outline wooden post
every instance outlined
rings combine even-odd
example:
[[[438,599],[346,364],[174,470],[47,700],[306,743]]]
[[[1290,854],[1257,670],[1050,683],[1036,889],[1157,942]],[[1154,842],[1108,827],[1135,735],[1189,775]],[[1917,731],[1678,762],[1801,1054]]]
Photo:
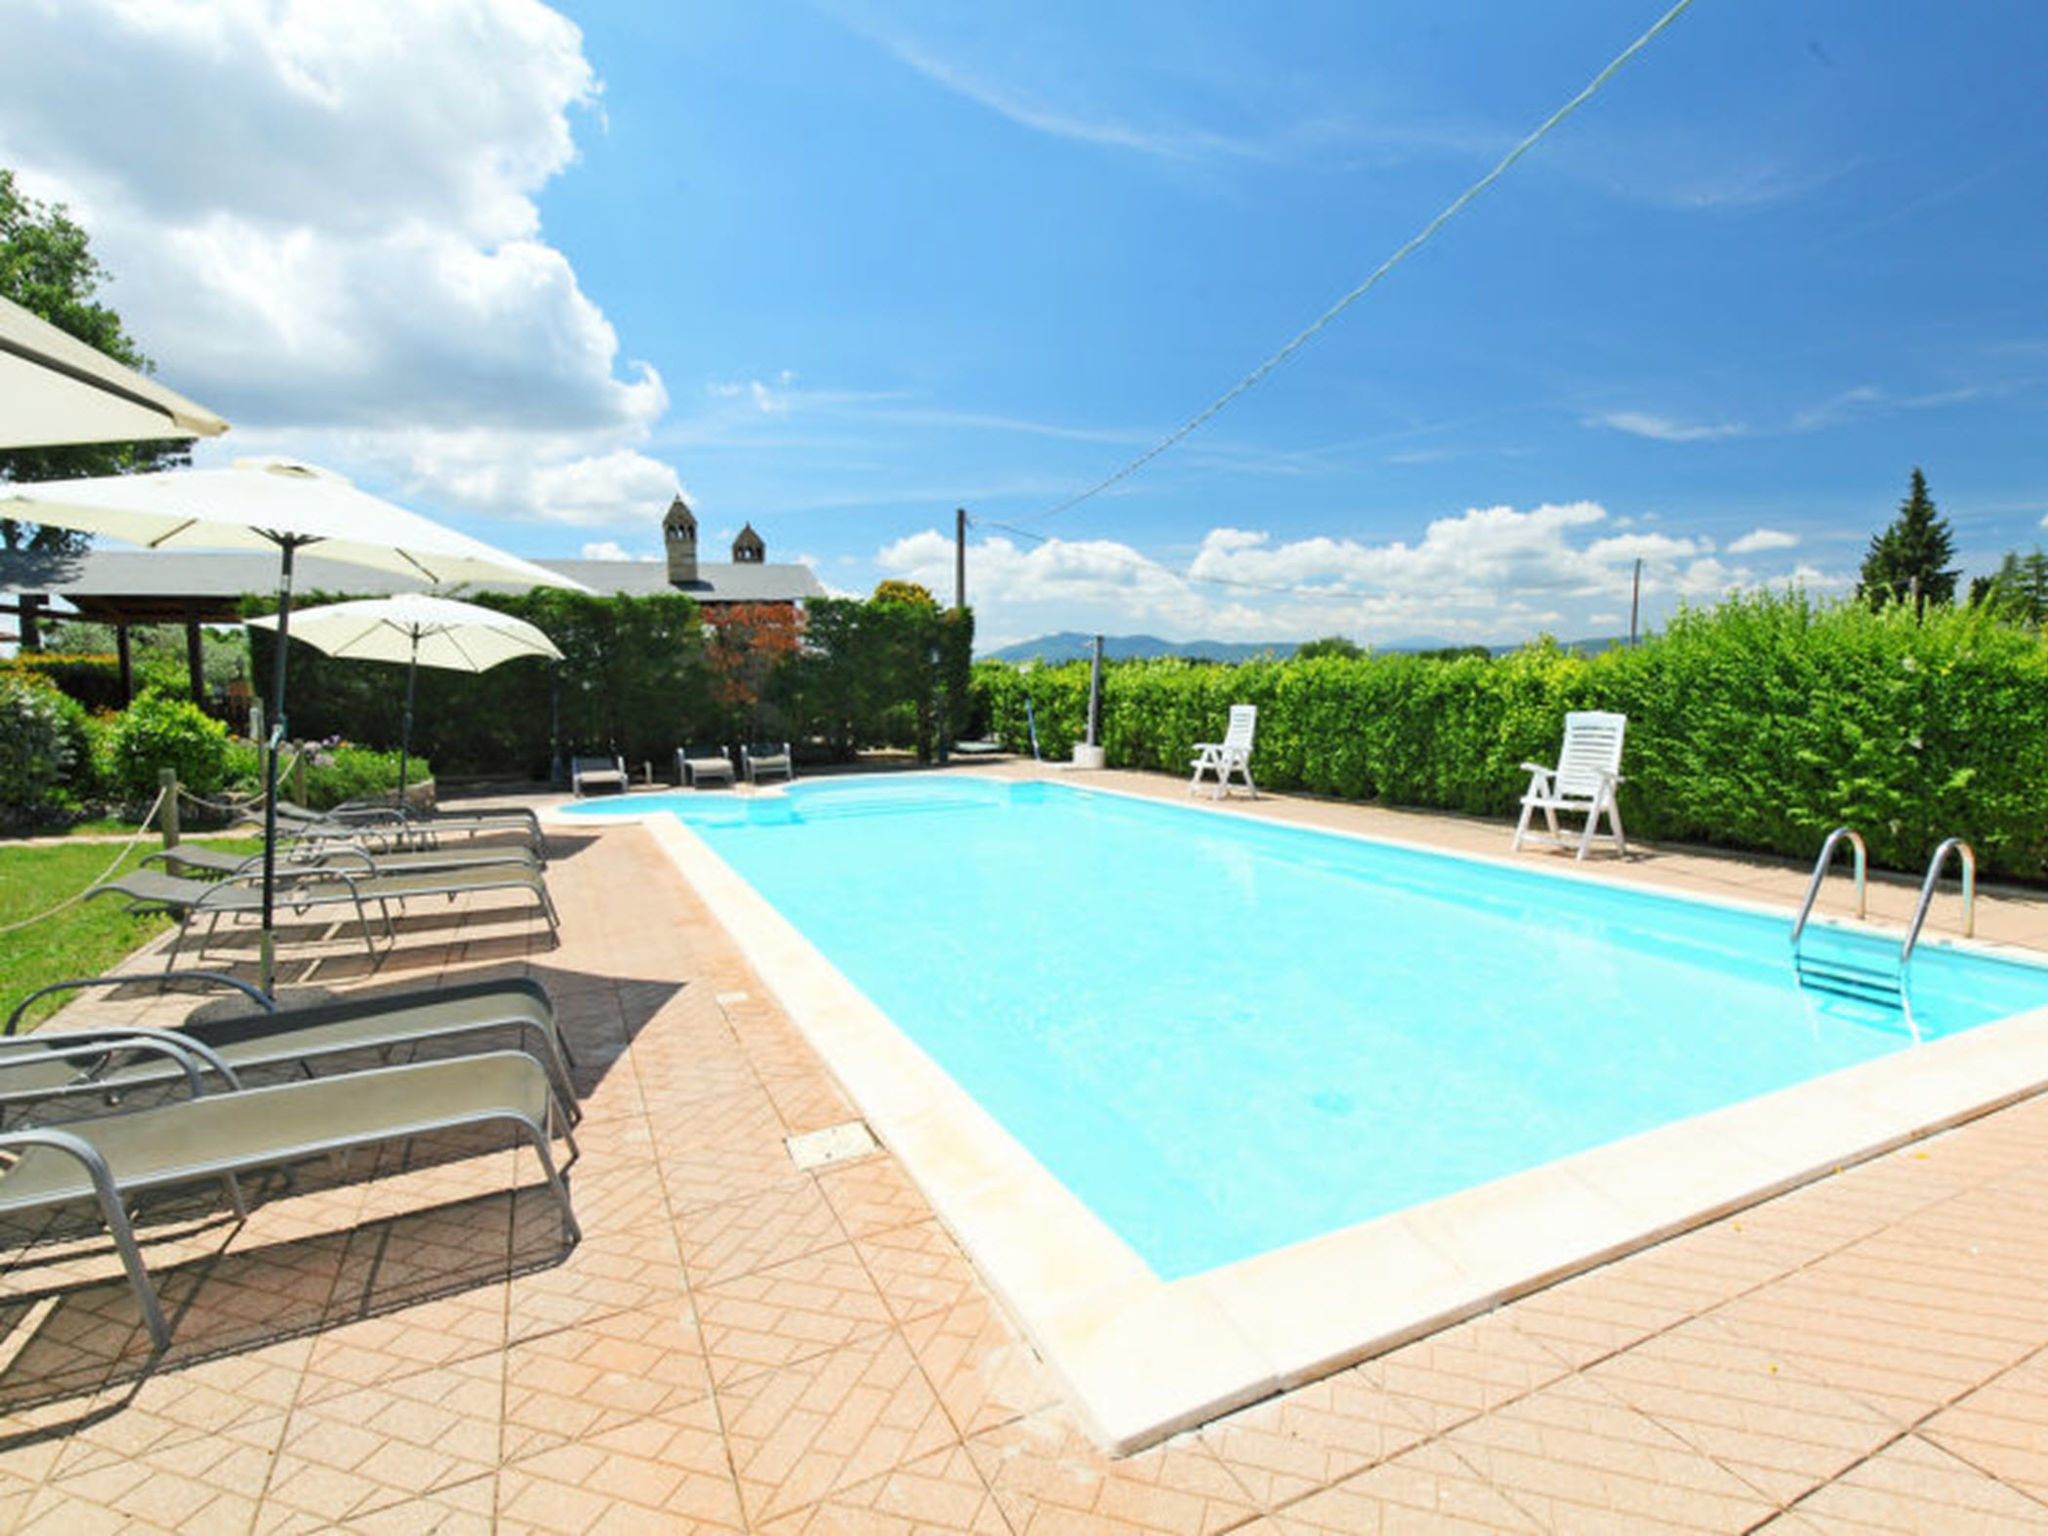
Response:
[[[161,831],[163,846],[167,848],[176,847],[180,838],[180,810],[178,792],[178,780],[174,768],[160,769],[159,780],[162,793],[161,816]]]
[[[119,678],[124,706],[133,701],[134,695],[132,668],[132,654],[129,627],[125,622],[119,622],[115,625]]]
[[[23,593],[19,602],[19,648],[23,651],[37,651],[42,649],[39,618],[40,609],[43,599],[42,595]]]
[[[186,635],[189,685],[192,702],[203,707],[207,701],[204,678],[204,656],[200,622],[196,614],[189,611],[186,620]]]

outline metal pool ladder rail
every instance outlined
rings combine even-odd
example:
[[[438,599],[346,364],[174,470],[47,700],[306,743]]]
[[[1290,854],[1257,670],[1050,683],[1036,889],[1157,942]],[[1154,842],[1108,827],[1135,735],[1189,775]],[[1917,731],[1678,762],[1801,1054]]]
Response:
[[[1867,918],[1867,851],[1861,836],[1846,826],[1831,831],[1824,843],[1791,934],[1795,971],[1800,985],[1906,1010],[1908,966],[1931,906],[1937,884],[1951,853],[1960,859],[1964,937],[1974,936],[1975,859],[1971,846],[1959,836],[1945,839],[1934,852],[1894,966],[1890,970],[1834,956],[1808,955],[1801,944],[1804,931],[1837,848],[1845,838],[1852,846],[1857,920]]]
[[[1867,918],[1867,849],[1861,835],[1845,825],[1830,832],[1823,843],[1803,902],[1790,932],[1796,978],[1801,985],[1891,1007],[1904,1008],[1904,960],[1889,971],[1836,956],[1807,955],[1802,944],[1803,933],[1837,849],[1845,839],[1852,848],[1857,920]]]
[[[1963,906],[1963,933],[1966,938],[1974,936],[1974,896],[1975,868],[1974,853],[1969,843],[1959,837],[1950,837],[1939,845],[1931,858],[1914,913],[1901,949],[1900,960],[1901,970],[1910,958],[1929,910],[1937,882],[1948,856],[1952,851],[1960,857],[1961,890]]]

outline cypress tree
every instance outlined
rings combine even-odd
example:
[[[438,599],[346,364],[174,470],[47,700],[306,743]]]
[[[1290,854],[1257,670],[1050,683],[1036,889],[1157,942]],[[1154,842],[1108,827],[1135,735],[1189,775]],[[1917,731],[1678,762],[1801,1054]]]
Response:
[[[1953,556],[1953,529],[1939,514],[1927,490],[1924,474],[1917,466],[1912,470],[1909,495],[1901,504],[1896,520],[1873,538],[1861,569],[1857,597],[1877,609],[1889,602],[1916,600],[1919,607],[1931,602],[1946,604],[1952,600],[1960,571],[1948,565]]]

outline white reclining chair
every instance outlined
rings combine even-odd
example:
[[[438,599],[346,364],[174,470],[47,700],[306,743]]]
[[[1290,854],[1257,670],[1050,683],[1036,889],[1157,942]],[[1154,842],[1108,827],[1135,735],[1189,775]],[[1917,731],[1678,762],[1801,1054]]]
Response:
[[[1225,738],[1221,743],[1197,743],[1189,794],[1195,792],[1206,774],[1214,775],[1213,797],[1220,799],[1227,790],[1233,774],[1240,778],[1247,793],[1256,798],[1257,792],[1249,770],[1249,758],[1253,747],[1257,710],[1255,705],[1241,704],[1231,706]]]
[[[1620,855],[1626,853],[1625,836],[1616,796],[1627,716],[1608,712],[1573,712],[1566,715],[1564,741],[1556,768],[1525,762],[1520,766],[1531,774],[1512,847],[1517,852],[1525,840],[1534,839],[1568,847],[1576,844],[1576,858],[1582,861],[1597,835],[1600,816],[1606,815],[1610,831],[1605,834]],[[1576,835],[1560,832],[1558,811],[1585,816],[1584,829]],[[1542,811],[1548,831],[1534,833],[1529,829],[1533,814]]]

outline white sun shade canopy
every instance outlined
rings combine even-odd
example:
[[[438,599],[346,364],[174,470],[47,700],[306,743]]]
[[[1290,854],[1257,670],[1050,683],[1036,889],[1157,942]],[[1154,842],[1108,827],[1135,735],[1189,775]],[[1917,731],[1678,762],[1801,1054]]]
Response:
[[[0,449],[106,442],[145,441],[219,435],[229,424],[211,411],[118,362],[11,301],[0,298]]]
[[[337,658],[417,665],[476,674],[521,656],[542,656],[560,660],[562,654],[541,630],[521,619],[481,606],[423,594],[403,594],[391,597],[344,602],[296,610],[290,619],[289,636]],[[277,628],[274,616],[250,620],[253,627]]]
[[[0,490],[0,516],[63,527],[161,549],[254,550],[300,547],[332,560],[413,577],[436,587],[480,582],[590,590],[577,582],[357,489],[346,477],[317,467],[285,459],[245,459],[223,469],[183,470],[20,484]]]

